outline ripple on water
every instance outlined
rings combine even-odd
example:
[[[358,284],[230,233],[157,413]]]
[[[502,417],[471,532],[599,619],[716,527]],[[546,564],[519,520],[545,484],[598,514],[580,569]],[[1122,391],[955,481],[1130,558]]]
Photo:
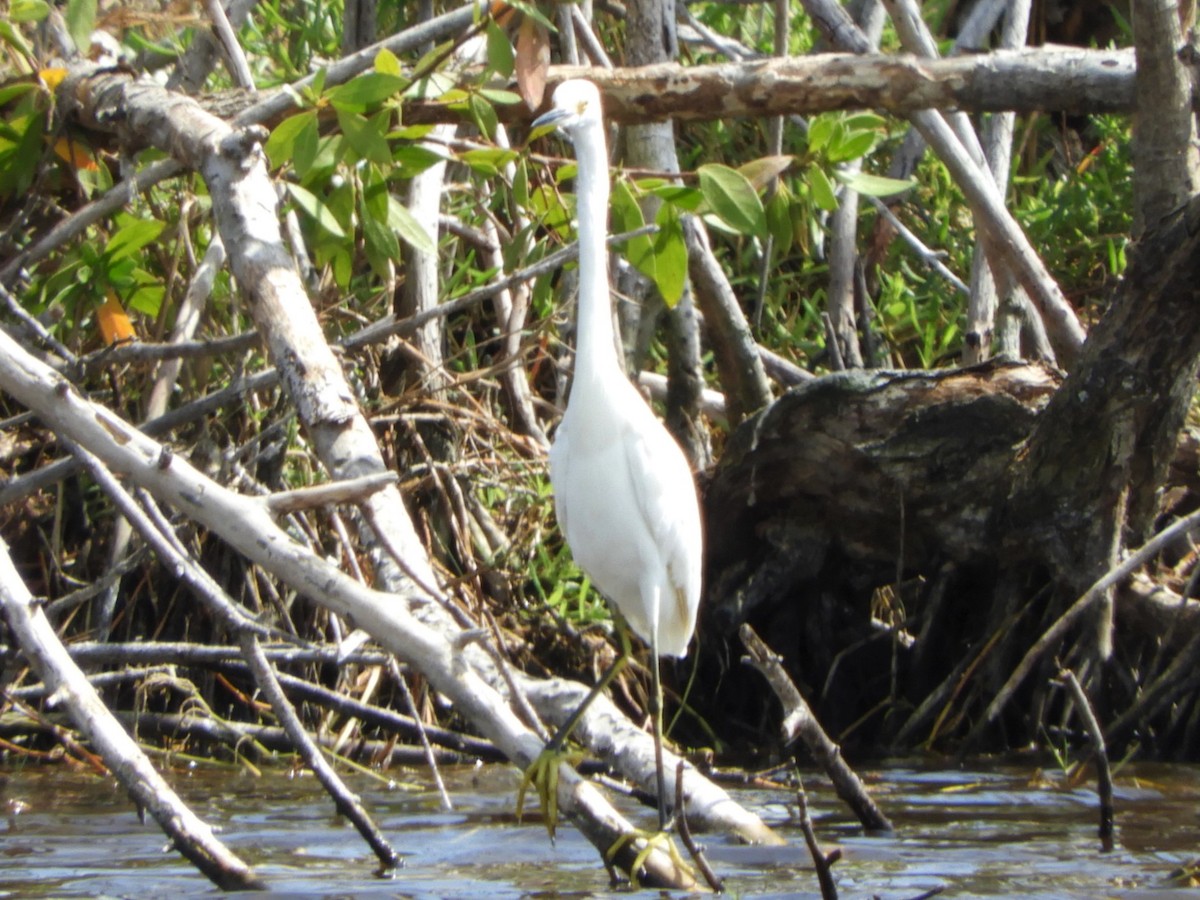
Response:
[[[834,870],[843,894],[906,898],[941,886],[953,897],[1170,898],[1177,893],[1162,886],[1165,873],[1197,855],[1200,770],[1183,766],[1141,765],[1123,768],[1117,785],[1118,851],[1105,855],[1098,851],[1095,793],[1030,766],[989,766],[980,770],[897,767],[867,773],[880,803],[898,827],[892,836],[864,836],[820,776],[805,780],[820,841],[844,851]],[[389,879],[376,876],[377,863],[354,830],[335,815],[315,780],[269,772],[260,778],[199,769],[175,778],[176,787],[235,851],[249,860],[272,888],[269,897],[580,898],[611,896],[597,853],[566,824],[552,846],[535,815],[518,827],[513,818],[517,781],[510,769],[498,767],[444,771],[456,809],[442,811],[435,791],[417,775],[408,779],[419,787],[393,790],[365,778],[351,785],[364,799],[406,865]],[[214,897],[213,888],[175,853],[164,850],[165,838],[153,823],[143,825],[121,791],[109,781],[66,771],[26,768],[1,773],[0,897]],[[787,799],[748,791],[740,799],[774,821],[793,842],[784,848],[747,848],[710,836],[706,840],[711,861],[736,895],[757,898],[819,896],[803,842],[785,820]],[[647,811],[625,805],[622,810],[645,826],[652,825]]]

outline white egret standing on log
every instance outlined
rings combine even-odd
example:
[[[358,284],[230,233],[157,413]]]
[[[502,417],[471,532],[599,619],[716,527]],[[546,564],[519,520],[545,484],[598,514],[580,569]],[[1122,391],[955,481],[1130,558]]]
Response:
[[[579,566],[651,650],[654,730],[660,832],[666,830],[668,802],[662,759],[662,697],[658,655],[685,656],[694,628],[700,592],[702,544],[700,517],[694,482],[685,456],[622,370],[615,347],[606,244],[609,192],[609,170],[599,90],[589,81],[563,81],[553,94],[552,108],[532,124],[556,126],[573,142],[577,156],[576,197],[579,255],[579,287],[575,367],[569,402],[550,451],[550,472],[559,524]],[[618,621],[623,653],[550,743],[548,751],[557,753],[593,698],[609,684],[628,656],[628,642]]]

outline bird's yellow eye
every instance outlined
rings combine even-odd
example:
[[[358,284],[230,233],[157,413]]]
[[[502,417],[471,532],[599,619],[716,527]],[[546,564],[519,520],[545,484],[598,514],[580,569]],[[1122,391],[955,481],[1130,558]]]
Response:
[[[587,101],[583,100],[578,103],[577,108],[577,115],[582,116],[587,109],[588,105]]]

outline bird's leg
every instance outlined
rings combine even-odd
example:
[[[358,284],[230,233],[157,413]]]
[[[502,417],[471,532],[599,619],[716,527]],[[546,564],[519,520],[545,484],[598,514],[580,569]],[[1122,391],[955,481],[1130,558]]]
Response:
[[[657,633],[652,636],[651,645],[652,667],[652,685],[651,714],[654,736],[654,740],[659,831],[666,832],[668,823],[667,814],[667,798],[663,756],[663,729],[662,725],[663,707],[663,695],[660,677],[660,663],[657,644]]]
[[[614,612],[614,625],[620,647],[618,656],[604,673],[567,720],[558,730],[547,745],[547,750],[560,751],[581,720],[587,709],[596,698],[605,691],[627,664],[632,652],[627,627],[619,614]]]
[[[674,819],[667,816],[668,802],[663,755],[663,730],[662,726],[663,702],[656,627],[651,636],[652,678],[651,714],[654,742],[658,814],[658,832],[653,834],[638,830],[621,836],[606,852],[606,859],[613,860],[623,847],[631,841],[639,839],[642,843],[630,868],[632,886],[639,887],[638,874],[646,858],[657,848],[667,853],[678,870],[692,877],[694,873],[690,865],[683,859],[669,833]]]
[[[614,623],[620,647],[619,655],[604,673],[567,720],[556,732],[539,755],[525,771],[518,793],[517,804],[517,814],[519,822],[523,812],[525,792],[531,784],[537,791],[546,826],[553,842],[557,824],[557,774],[560,763],[565,759],[578,762],[562,750],[590,705],[607,688],[626,665],[631,655],[631,648],[627,628],[621,616],[614,611]]]

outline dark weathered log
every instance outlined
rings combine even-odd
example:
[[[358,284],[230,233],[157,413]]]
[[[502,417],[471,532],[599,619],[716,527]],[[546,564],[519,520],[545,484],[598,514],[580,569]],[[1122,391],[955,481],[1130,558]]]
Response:
[[[962,370],[927,372],[855,371],[829,376],[792,390],[734,432],[706,494],[709,544],[707,610],[725,628],[744,619],[760,603],[777,602],[802,583],[816,579],[831,558],[846,559],[863,583],[892,581],[898,570],[929,571],[942,558],[965,562],[989,558],[995,550],[988,523],[1015,448],[1029,433],[1036,414],[1058,385],[1057,375],[1042,367],[1000,362]]]
[[[1073,372],[1063,381],[1042,368],[1003,363],[950,372],[848,373],[824,378],[789,392],[736,430],[705,497],[710,548],[705,636],[713,647],[741,621],[751,621],[785,657],[794,676],[811,684],[821,720],[835,731],[873,710],[891,716],[882,733],[893,736],[914,705],[941,735],[952,712],[965,724],[1000,720],[980,714],[1018,662],[1070,602],[1117,561],[1122,547],[1143,542],[1164,510],[1187,512],[1195,508],[1195,442],[1181,433],[1200,369],[1200,197],[1143,238],[1107,313],[1095,327]],[[1130,735],[1127,711],[1137,708],[1142,737],[1170,727],[1163,704],[1135,706],[1152,681],[1161,695],[1178,697],[1182,682],[1161,674],[1184,670],[1197,603],[1180,599],[1161,601],[1143,583],[1152,570],[1097,606],[1093,632],[1082,618],[1053,639],[1078,659],[1107,658],[1114,610],[1126,659],[1154,655],[1153,665],[1135,664],[1098,696]],[[1035,705],[1014,704],[1004,723],[1018,741],[1037,735]],[[746,696],[732,668],[717,690]],[[1178,577],[1164,569],[1170,588],[1184,591]],[[1187,550],[1169,552],[1167,566]]]

